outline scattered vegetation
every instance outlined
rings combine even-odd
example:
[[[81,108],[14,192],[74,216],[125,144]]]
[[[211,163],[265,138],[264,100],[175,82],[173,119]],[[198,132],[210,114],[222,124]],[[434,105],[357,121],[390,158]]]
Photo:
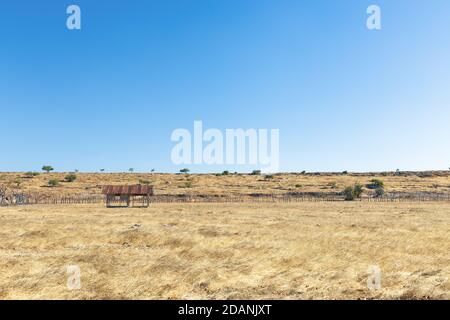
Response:
[[[60,183],[59,182],[57,179],[52,179],[48,181],[48,186],[50,187],[54,187],[59,186]]]
[[[70,175],[66,175],[64,179],[65,182],[74,182],[77,178],[78,177],[74,174],[68,174]]]
[[[375,179],[371,179],[369,184],[368,184],[365,186],[369,189],[374,189],[383,188],[384,190],[384,182],[382,180],[373,178]]]
[[[37,172],[33,172],[29,171],[31,172],[26,172],[25,175],[25,177],[30,178],[34,178],[32,177],[38,176],[41,174]]]

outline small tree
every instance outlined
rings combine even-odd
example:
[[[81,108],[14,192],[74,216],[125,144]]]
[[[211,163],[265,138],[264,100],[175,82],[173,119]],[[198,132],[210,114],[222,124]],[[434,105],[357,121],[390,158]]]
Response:
[[[186,168],[183,169],[182,170],[181,168],[180,173],[186,173],[186,174],[190,172],[190,170]]]
[[[76,180],[77,178],[78,177],[74,174],[70,174],[66,176],[64,180],[67,182],[72,182]]]
[[[261,170],[253,170],[251,174],[252,175],[261,175]]]
[[[55,187],[59,185],[59,181],[55,179],[50,180],[48,182],[48,186],[53,187]]]
[[[228,175],[231,173],[227,170],[226,170],[222,172],[222,175]]]
[[[100,172],[105,172],[105,169],[102,168],[101,170],[100,168]]]
[[[129,171],[131,173],[135,172],[134,171],[134,168],[129,168],[128,172]]]
[[[48,173],[51,171],[55,170],[54,169],[53,167],[49,165],[46,165],[42,167],[42,171],[46,171]]]

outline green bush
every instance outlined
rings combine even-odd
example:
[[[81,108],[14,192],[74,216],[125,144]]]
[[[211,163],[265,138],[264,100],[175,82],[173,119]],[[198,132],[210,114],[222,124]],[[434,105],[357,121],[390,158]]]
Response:
[[[251,174],[252,175],[261,175],[261,170],[253,170]]]
[[[343,193],[346,201],[351,201],[355,199],[356,198],[360,198],[363,192],[363,186],[359,183],[355,183],[354,186],[348,186],[344,189]]]
[[[226,170],[222,172],[222,175],[228,175],[231,173],[227,170]]]
[[[363,192],[363,186],[359,183],[355,183],[355,185],[353,187],[353,191],[354,195],[356,198],[360,198]]]
[[[36,176],[40,175],[41,174],[37,172],[33,172],[29,171],[31,172],[26,172],[25,175],[26,177],[31,178],[35,177]]]
[[[371,179],[370,182],[371,183],[367,185],[367,188],[371,189],[384,188],[384,182],[382,180],[378,179]]]
[[[59,185],[59,181],[55,179],[50,180],[48,182],[48,186],[53,187],[55,187]]]
[[[77,178],[78,177],[74,174],[68,174],[70,175],[65,176],[64,181],[67,182],[72,182],[76,180]]]

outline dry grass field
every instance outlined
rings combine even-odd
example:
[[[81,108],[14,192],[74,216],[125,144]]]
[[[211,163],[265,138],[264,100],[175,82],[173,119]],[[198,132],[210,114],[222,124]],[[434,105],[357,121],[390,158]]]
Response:
[[[200,299],[274,298],[279,299],[450,299],[450,203],[377,203],[357,202],[305,203],[291,204],[268,203],[260,204],[155,204],[146,209],[107,209],[99,205],[1,207],[0,212],[0,299]],[[66,285],[68,265],[78,265],[81,270],[81,290],[69,290]],[[381,268],[381,290],[367,289],[368,268],[371,264]]]
[[[101,194],[101,185],[110,184],[136,184],[144,181],[154,185],[156,194],[175,194],[242,195],[254,193],[279,194],[290,192],[340,192],[347,186],[359,182],[366,185],[372,178],[384,180],[386,192],[415,192],[420,191],[450,193],[450,171],[435,171],[433,172],[405,172],[398,176],[393,173],[359,173],[340,174],[336,173],[278,174],[267,177],[263,175],[233,174],[225,176],[217,176],[213,174],[178,174],[122,173],[76,173],[77,179],[73,182],[64,182],[64,178],[68,173],[43,173],[30,179],[25,173],[0,173],[0,184],[21,192],[34,192],[58,195],[89,194]],[[47,186],[49,180],[60,180],[60,185],[56,187]]]

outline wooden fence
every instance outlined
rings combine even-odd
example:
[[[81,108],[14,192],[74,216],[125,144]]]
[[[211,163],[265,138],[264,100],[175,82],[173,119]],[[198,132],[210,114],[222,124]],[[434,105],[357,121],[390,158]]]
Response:
[[[271,203],[320,202],[330,202],[345,201],[344,196],[339,193],[290,193],[286,194],[259,194],[237,195],[229,195],[225,196],[215,195],[155,195],[150,197],[150,203],[262,203]],[[79,195],[58,197],[38,194],[31,195],[19,194],[11,198],[9,202],[2,205],[34,205],[38,204],[45,205],[60,205],[83,204],[105,204],[106,200],[103,195]],[[436,193],[425,193],[388,193],[380,197],[368,196],[366,195],[354,201],[375,202],[419,202],[442,201],[450,201],[450,194]]]

